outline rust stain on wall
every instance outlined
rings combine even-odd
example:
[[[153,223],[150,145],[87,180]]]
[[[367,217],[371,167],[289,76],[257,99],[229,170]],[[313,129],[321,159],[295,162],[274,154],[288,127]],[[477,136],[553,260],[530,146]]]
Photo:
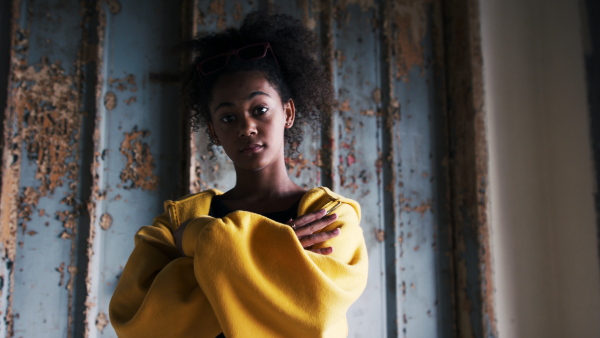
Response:
[[[409,198],[404,197],[401,193],[399,200],[400,198],[400,202],[402,205],[402,211],[407,212],[415,212],[419,213],[422,218],[425,214],[425,213],[432,210],[432,206],[433,204],[431,199],[426,199],[428,200],[424,201],[417,205],[412,205],[409,203],[413,200]]]
[[[109,324],[108,316],[103,312],[100,311],[97,316],[96,321],[96,328],[102,333],[104,328]]]
[[[404,0],[392,2],[391,9],[384,21],[384,27],[389,24],[391,29],[390,44],[395,70],[395,78],[408,81],[408,73],[414,67],[420,67],[423,72],[425,62],[423,41],[427,32],[428,23],[427,14],[427,9],[432,1],[428,0]]]
[[[77,164],[71,157],[77,153],[77,142],[79,135],[80,115],[78,111],[78,94],[73,77],[66,75],[59,63],[49,64],[45,62],[38,67],[30,66],[23,69],[15,69],[13,76],[20,85],[14,94],[15,102],[14,110],[19,117],[21,138],[24,143],[28,158],[37,164],[35,177],[41,184],[37,188],[41,196],[45,196],[64,184],[66,178],[74,179],[78,171]]]
[[[65,236],[59,237],[71,239],[71,249],[74,248],[75,221],[79,215],[81,206],[77,199],[77,182],[79,171],[79,146],[81,115],[79,110],[81,78],[80,69],[84,55],[78,55],[78,60],[74,63],[75,75],[67,75],[60,61],[50,62],[44,57],[37,65],[27,65],[27,52],[29,48],[28,32],[19,28],[18,15],[22,6],[19,1],[13,1],[13,20],[10,77],[10,89],[8,97],[5,126],[2,175],[3,179],[1,212],[2,216],[2,240],[8,264],[14,262],[16,250],[17,238],[16,230],[19,219],[22,233],[34,237],[37,233],[36,229],[27,231],[27,225],[36,210],[40,218],[48,213],[44,210],[37,210],[37,206],[41,198],[56,194],[58,188],[63,187],[64,195],[53,196],[69,209],[55,213],[54,218],[63,224]],[[13,335],[13,326],[12,297],[14,285],[14,270],[9,268],[9,292],[7,299],[5,319],[7,337]],[[25,163],[31,164],[35,174],[27,179],[27,186],[20,187],[21,166]],[[64,285],[64,263],[57,268],[60,276],[59,285]],[[67,312],[71,313],[73,299],[70,291]],[[22,248],[25,244],[25,236],[18,243]],[[67,267],[72,278],[76,270]],[[41,223],[31,226],[40,227]],[[49,227],[49,221],[44,224]],[[73,249],[71,255],[73,261]]]
[[[124,99],[124,103],[128,104],[126,105],[131,105],[129,104],[136,102],[137,100],[136,96],[133,96],[129,98],[125,100]]]
[[[65,263],[63,262],[61,262],[60,266],[56,268],[56,271],[59,272],[59,281],[58,286],[63,286],[64,284],[64,277]]]
[[[100,226],[103,230],[107,230],[112,226],[112,222],[113,220],[111,215],[107,213],[104,213],[100,218]]]
[[[216,15],[217,19],[217,28],[220,30],[226,27],[226,21],[225,0],[214,0],[210,3],[209,10],[209,14],[213,14]]]
[[[113,92],[109,91],[105,93],[104,102],[105,108],[109,111],[110,111],[116,108],[117,100],[116,96]]]
[[[374,229],[375,239],[376,237],[377,242],[381,243],[384,242],[385,238],[385,231],[381,229]]]
[[[302,171],[306,170],[310,170],[316,163],[316,161],[310,162],[302,156],[304,154],[300,154],[295,158],[287,158],[285,159],[288,172],[290,175],[294,175],[297,178],[301,176]]]
[[[344,61],[346,61],[346,56],[344,56],[341,50],[336,50],[335,53],[335,59],[338,67],[340,70],[343,66]]]
[[[199,154],[198,147],[197,148],[198,140],[198,133],[192,131],[189,144],[190,149],[190,153],[193,157],[190,164],[190,184],[189,189],[190,193],[196,193],[210,188],[208,184],[202,179],[202,167],[201,163],[198,158]]]
[[[12,196],[19,196],[16,203],[19,207],[18,217],[21,221],[20,225],[24,234],[27,230],[27,222],[31,221],[31,215],[36,209],[40,198],[54,194],[57,188],[66,185],[69,191],[59,202],[72,208],[68,211],[56,211],[54,218],[61,222],[67,231],[73,232],[75,221],[79,214],[79,205],[76,199],[77,186],[76,182],[79,171],[78,158],[78,145],[81,115],[78,109],[79,101],[78,84],[74,76],[67,76],[58,61],[52,64],[44,59],[41,64],[30,66],[20,63],[12,66],[12,80],[16,85],[11,93],[11,111],[14,124],[10,130],[16,131],[10,139],[12,148],[16,149],[23,145],[27,159],[35,164],[34,178],[40,183],[33,186],[23,187],[21,193]]]
[[[239,1],[235,1],[234,9],[235,8],[233,15],[235,21],[237,22],[241,22],[243,19],[243,10],[242,5]]]
[[[108,79],[108,83],[111,87],[116,89],[121,92],[128,90],[132,92],[137,92],[138,88],[136,82],[134,74],[130,74],[122,78],[112,78],[112,77]],[[152,74],[156,74],[155,73],[151,73],[151,77],[152,79]]]
[[[121,10],[121,2],[120,4],[119,0],[106,0],[107,3],[109,7],[109,12],[112,14],[118,14]]]
[[[139,132],[135,126],[131,132],[124,132],[124,139],[121,144],[120,151],[126,158],[127,162],[124,169],[121,171],[120,178],[123,183],[131,182],[128,186],[124,186],[125,189],[141,188],[144,190],[156,190],[160,178],[152,172],[155,167],[155,163],[148,144],[141,140],[151,133],[147,130],[140,130]]]

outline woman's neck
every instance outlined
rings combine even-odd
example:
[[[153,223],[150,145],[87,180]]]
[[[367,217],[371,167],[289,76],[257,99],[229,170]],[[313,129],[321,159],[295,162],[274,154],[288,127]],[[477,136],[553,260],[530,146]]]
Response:
[[[239,200],[243,199],[256,201],[283,198],[287,197],[291,195],[296,195],[300,192],[304,192],[304,189],[296,185],[289,177],[285,165],[284,161],[274,166],[261,169],[257,171],[247,171],[242,169],[236,168],[236,186],[227,192],[225,198]]]

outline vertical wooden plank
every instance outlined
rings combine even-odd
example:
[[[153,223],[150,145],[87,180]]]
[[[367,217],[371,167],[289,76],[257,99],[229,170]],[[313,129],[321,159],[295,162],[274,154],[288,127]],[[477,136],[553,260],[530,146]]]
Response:
[[[494,288],[492,275],[493,271],[490,242],[490,229],[487,212],[488,204],[488,159],[485,126],[482,65],[478,2],[474,0],[451,0],[444,3],[444,33],[447,79],[450,152],[452,219],[455,226],[454,233],[455,242],[454,253],[454,262],[456,273],[456,301],[458,334],[462,337],[494,337],[498,336],[493,297]]]
[[[8,87],[7,88],[8,78],[8,73],[10,61],[11,27],[11,8],[12,4],[8,1],[2,1],[0,4],[0,122],[0,134],[3,135],[4,128],[3,124],[4,120]],[[4,139],[0,135],[0,150],[3,149]],[[1,190],[1,178],[0,180],[0,192]]]
[[[81,4],[75,1],[40,1],[36,2],[14,1],[9,94],[4,137],[2,203],[4,260],[8,267],[3,276],[11,275],[3,284],[2,311],[7,315],[4,330],[7,335],[40,336],[52,335],[61,336],[72,336],[72,311],[75,300],[77,265],[77,222],[82,210],[79,176],[82,161],[79,152],[82,115],[81,106],[81,69],[82,25]]]
[[[90,233],[88,295],[86,316],[88,336],[115,336],[112,326],[108,325],[108,304],[124,265],[133,248],[133,236],[140,227],[151,223],[153,218],[164,211],[162,205],[164,200],[178,197],[180,190],[182,136],[180,134],[182,119],[180,112],[179,54],[172,50],[181,39],[181,18],[183,1],[167,2],[138,0],[123,2],[99,2],[99,56],[97,109],[98,113],[95,134],[95,153],[93,197],[91,201],[92,227]]]
[[[445,139],[445,112],[442,99],[444,93],[439,59],[443,54],[434,28],[439,26],[439,3],[435,1],[397,1],[383,5],[385,38],[388,69],[385,97],[387,119],[386,124],[390,137],[393,178],[387,187],[393,194],[393,206],[396,217],[393,234],[395,244],[395,278],[388,278],[388,287],[394,287],[395,309],[387,308],[391,312],[396,312],[397,328],[388,316],[388,327],[397,332],[390,332],[390,336],[417,337],[454,337],[452,307],[452,278],[450,248],[448,206],[447,169],[443,164],[448,152]]]
[[[382,144],[380,106],[380,53],[378,15],[376,6],[363,4],[362,7],[349,1],[336,1],[335,8],[333,39],[335,62],[333,72],[334,83],[339,103],[338,111],[333,118],[333,145],[332,149],[333,189],[345,196],[356,200],[361,204],[363,212],[361,222],[369,253],[369,272],[367,288],[361,297],[349,310],[348,318],[351,335],[356,337],[365,336],[382,337],[386,335],[386,317],[385,313],[386,295],[386,277],[384,243],[383,201],[386,182],[382,180],[380,169],[382,164]]]
[[[1,256],[0,273],[0,310],[5,319],[8,307],[9,285],[13,285],[10,279],[10,272],[11,268],[8,264],[14,254],[9,249],[10,242],[14,240],[10,227],[10,213],[4,208],[10,204],[5,203],[7,192],[3,188],[3,183],[11,184],[6,178],[11,177],[11,169],[7,159],[5,159],[5,155],[9,155],[8,149],[5,149],[4,145],[8,140],[9,120],[5,118],[5,113],[8,109],[7,102],[7,95],[8,91],[10,62],[12,49],[11,42],[13,22],[12,17],[12,2],[6,1],[0,2],[0,152],[0,223],[1,227],[0,248],[2,252]],[[0,320],[0,334],[7,332],[7,320]]]

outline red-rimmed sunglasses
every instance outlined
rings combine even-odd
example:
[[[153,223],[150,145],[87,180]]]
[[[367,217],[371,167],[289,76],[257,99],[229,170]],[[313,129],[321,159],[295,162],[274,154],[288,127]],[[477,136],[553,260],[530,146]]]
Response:
[[[203,76],[209,75],[225,68],[228,64],[231,56],[234,55],[241,61],[252,61],[264,58],[267,54],[268,49],[279,68],[279,65],[271,47],[269,42],[263,42],[261,43],[256,43],[252,44],[214,56],[200,62],[197,66],[198,72]]]

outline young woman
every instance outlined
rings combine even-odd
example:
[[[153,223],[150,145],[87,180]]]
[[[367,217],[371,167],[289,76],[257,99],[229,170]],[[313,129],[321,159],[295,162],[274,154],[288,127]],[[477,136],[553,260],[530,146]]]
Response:
[[[234,164],[236,175],[235,187],[224,193],[213,189],[165,203],[165,214],[157,217],[151,226],[141,227],[135,238],[135,248],[125,267],[110,304],[111,323],[120,337],[272,337],[338,337],[347,335],[346,311],[365,289],[367,274],[367,253],[360,225],[360,205],[321,186],[307,191],[292,182],[287,174],[284,152],[294,153],[302,138],[301,123],[319,123],[332,104],[331,85],[320,64],[316,37],[298,21],[287,15],[254,12],[247,16],[240,28],[204,35],[195,40],[193,46],[196,56],[190,82],[190,98],[194,112],[193,123],[206,125],[211,141],[209,148],[220,145]]]

